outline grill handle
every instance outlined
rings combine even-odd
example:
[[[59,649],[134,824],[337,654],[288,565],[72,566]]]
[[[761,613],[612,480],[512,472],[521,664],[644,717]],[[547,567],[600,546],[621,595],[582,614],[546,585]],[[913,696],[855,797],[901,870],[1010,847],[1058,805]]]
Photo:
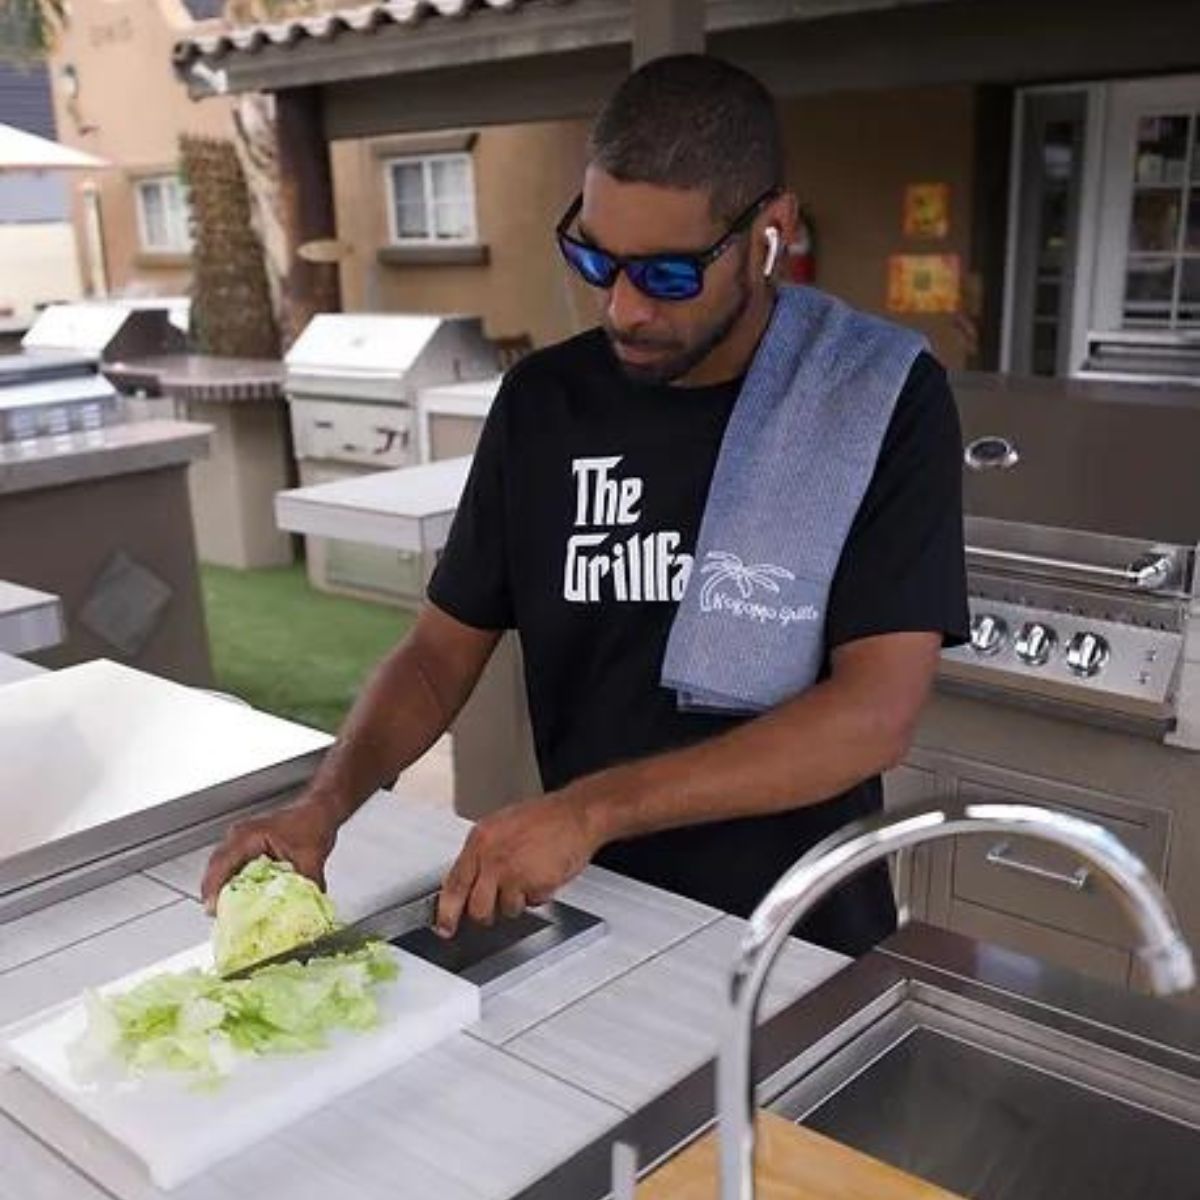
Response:
[[[1023,552],[968,545],[966,549],[967,556],[988,563],[1006,564],[1014,567],[1057,572],[1068,571],[1108,585],[1114,584],[1143,591],[1159,590],[1170,582],[1175,566],[1175,559],[1171,554],[1146,553],[1124,568],[1044,556]]]

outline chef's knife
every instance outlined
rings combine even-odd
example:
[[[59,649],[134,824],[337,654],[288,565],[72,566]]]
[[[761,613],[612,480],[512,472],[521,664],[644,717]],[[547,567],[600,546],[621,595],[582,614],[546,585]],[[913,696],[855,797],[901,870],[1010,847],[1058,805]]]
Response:
[[[413,931],[430,927],[436,917],[439,893],[434,891],[413,901],[382,910],[315,940],[295,946],[287,950],[224,973],[222,977],[227,980],[243,979],[266,967],[293,962],[305,963],[315,959],[354,952],[373,941],[391,941]]]

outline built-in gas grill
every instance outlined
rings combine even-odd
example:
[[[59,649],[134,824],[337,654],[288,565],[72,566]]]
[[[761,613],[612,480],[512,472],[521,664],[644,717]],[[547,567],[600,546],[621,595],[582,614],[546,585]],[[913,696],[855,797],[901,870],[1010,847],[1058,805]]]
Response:
[[[370,473],[415,465],[418,461],[417,405],[420,392],[433,386],[489,378],[497,372],[497,351],[477,317],[418,314],[346,314],[317,314],[286,355],[286,383],[300,483],[306,487],[342,481]],[[307,537],[307,569],[312,585],[325,590],[412,602],[421,600],[433,560],[431,555],[410,554],[382,547],[311,536]]]
[[[42,437],[91,432],[123,419],[117,391],[101,372],[103,367],[123,359],[164,352],[184,345],[184,334],[175,324],[168,304],[140,307],[127,304],[86,302],[51,306],[42,312],[22,341],[22,353],[0,357],[0,443],[21,443]]]
[[[1200,615],[1189,629],[1196,586],[1196,552],[1200,534],[1200,405],[1193,390],[966,375],[955,380],[965,439],[965,507],[972,617],[971,644],[945,653],[941,673],[944,684],[1089,720],[1132,728],[1200,749],[1199,695],[1200,673]]]
[[[36,438],[97,430],[119,419],[118,397],[114,388],[97,370],[94,361],[83,355],[64,353],[44,353],[36,355],[25,354],[0,357],[0,443],[22,443]]]
[[[90,358],[94,363],[106,365],[157,355],[182,352],[186,347],[186,302],[162,300],[87,302],[53,305],[44,310],[22,340],[22,349],[28,355],[72,353]]]

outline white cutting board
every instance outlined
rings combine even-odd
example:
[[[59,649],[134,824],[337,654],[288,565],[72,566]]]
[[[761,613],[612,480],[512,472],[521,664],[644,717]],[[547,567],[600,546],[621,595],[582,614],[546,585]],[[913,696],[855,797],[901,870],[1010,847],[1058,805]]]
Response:
[[[82,1084],[73,1076],[65,1050],[87,1024],[80,999],[51,1008],[0,1031],[0,1055],[60,1097],[143,1160],[155,1185],[168,1190],[416,1055],[480,1018],[479,988],[406,952],[392,949],[401,970],[398,978],[375,991],[380,1010],[380,1026],[366,1033],[335,1032],[325,1050],[277,1057],[242,1058],[217,1091],[195,1092],[182,1077],[154,1074],[113,1082]],[[206,945],[182,953],[98,989],[102,992],[124,991],[148,975],[211,965],[211,949]]]

